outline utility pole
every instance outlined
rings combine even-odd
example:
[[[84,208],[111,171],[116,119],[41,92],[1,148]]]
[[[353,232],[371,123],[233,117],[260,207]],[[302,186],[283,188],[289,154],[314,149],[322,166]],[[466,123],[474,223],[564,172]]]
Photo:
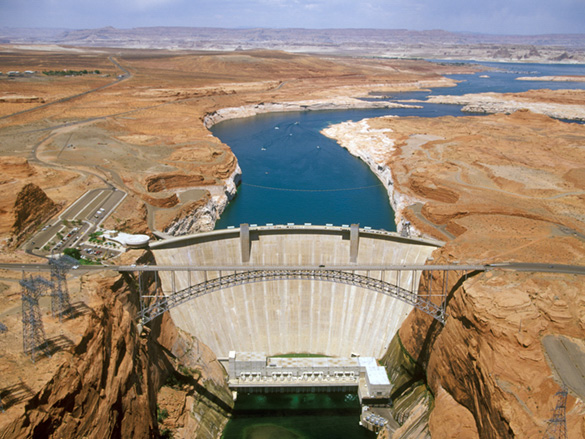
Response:
[[[543,439],[567,439],[566,416],[566,404],[568,391],[566,387],[564,387],[556,393],[557,401],[552,418],[549,419],[547,427]]]

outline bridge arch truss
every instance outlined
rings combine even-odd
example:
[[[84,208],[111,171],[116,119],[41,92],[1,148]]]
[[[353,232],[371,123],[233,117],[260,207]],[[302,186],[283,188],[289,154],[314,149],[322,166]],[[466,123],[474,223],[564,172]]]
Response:
[[[331,282],[354,286],[387,295],[402,301],[427,314],[443,324],[447,316],[445,312],[449,281],[449,274],[460,278],[475,270],[475,267],[463,267],[443,266],[431,269],[427,266],[390,268],[372,267],[349,270],[317,267],[313,268],[245,268],[241,267],[220,269],[216,267],[209,269],[190,267],[170,267],[145,266],[137,268],[141,310],[140,315],[141,323],[146,324],[164,313],[182,304],[213,292],[246,284],[275,281],[298,280]],[[187,288],[177,289],[175,278],[177,272],[187,272],[189,279]],[[159,271],[169,271],[171,282],[170,290],[162,291]],[[192,271],[203,271],[205,280],[192,285],[191,276]],[[411,277],[410,288],[400,286],[401,274],[408,272]],[[394,283],[384,280],[386,272],[395,272]],[[374,277],[369,274],[373,271],[380,273],[380,277]],[[212,278],[208,278],[210,273],[219,274]],[[150,272],[150,276],[145,275]]]

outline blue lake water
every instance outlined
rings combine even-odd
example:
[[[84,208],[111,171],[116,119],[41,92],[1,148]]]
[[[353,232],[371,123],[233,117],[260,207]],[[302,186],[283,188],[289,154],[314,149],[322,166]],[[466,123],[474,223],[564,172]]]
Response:
[[[386,115],[432,117],[470,115],[461,112],[459,106],[450,105],[425,104],[423,109],[349,110],[338,111],[270,114],[223,122],[212,128],[213,134],[232,148],[242,168],[243,179],[236,198],[229,205],[215,228],[224,228],[241,224],[292,223],[333,224],[337,225],[357,223],[379,229],[395,230],[394,218],[385,189],[365,164],[332,141],[320,134],[320,130],[329,125],[346,121]],[[229,422],[222,438],[268,439],[329,438],[371,438],[376,436],[358,426],[359,410],[346,407],[337,395],[321,395],[310,401],[304,399],[307,395],[285,398],[281,395],[241,395],[236,404],[234,419]],[[437,89],[431,92],[423,92],[395,94],[384,99],[423,99],[430,94],[458,94],[485,92],[517,92],[542,88],[556,89],[585,88],[585,83],[533,82],[514,80],[519,76],[585,75],[585,65],[554,65],[481,63],[499,70],[471,75],[452,75],[454,79],[462,81],[457,87]],[[317,409],[312,413],[307,413],[306,409]],[[490,78],[481,78],[485,74]]]
[[[394,214],[389,204],[386,190],[365,163],[351,155],[334,141],[320,134],[320,130],[330,125],[346,121],[393,114],[404,116],[415,115],[434,117],[445,114],[460,115],[459,107],[433,104],[420,109],[367,110],[315,112],[276,113],[222,122],[211,129],[213,134],[231,147],[238,159],[243,175],[236,199],[231,202],[216,225],[218,229],[243,223],[258,224],[312,223],[322,225],[330,223],[336,225],[358,223],[362,226],[395,231]]]
[[[425,104],[423,109],[349,110],[335,111],[287,113],[276,113],[222,122],[212,128],[213,134],[229,146],[237,157],[243,173],[242,183],[235,200],[231,202],[215,227],[220,229],[245,223],[254,224],[312,223],[322,225],[330,223],[336,225],[357,223],[379,229],[395,230],[394,216],[384,187],[363,162],[352,156],[335,142],[320,134],[320,130],[330,125],[346,121],[386,115],[432,117],[469,115],[460,112],[460,106]],[[540,88],[559,89],[574,88],[585,89],[585,82],[545,82],[519,81],[514,78],[522,76],[585,75],[585,65],[561,65],[480,63],[494,71],[469,75],[450,75],[461,82],[457,87],[439,88],[432,91],[396,94],[386,99],[423,99],[430,94],[458,94],[485,92],[518,92]],[[490,78],[480,78],[485,74]]]

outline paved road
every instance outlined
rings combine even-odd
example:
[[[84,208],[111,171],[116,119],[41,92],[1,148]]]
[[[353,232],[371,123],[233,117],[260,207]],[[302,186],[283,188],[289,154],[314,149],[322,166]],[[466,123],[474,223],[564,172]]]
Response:
[[[430,270],[469,271],[483,271],[500,270],[523,272],[556,273],[578,275],[585,275],[585,266],[577,266],[550,264],[499,263],[484,265],[397,265],[393,266],[387,265],[336,265],[318,266],[312,265],[263,266],[245,265],[203,266],[160,266],[156,265],[122,266],[117,265],[105,266],[80,266],[80,269],[91,271],[100,270],[131,271],[169,271],[173,270],[180,271],[217,271],[230,272],[262,269],[267,270],[322,270],[359,271],[380,271],[415,270],[426,271]],[[50,269],[48,264],[0,264],[0,269],[23,271],[42,271]]]
[[[553,367],[563,382],[584,401],[585,399],[585,353],[583,345],[575,342],[564,336],[547,335],[543,338],[542,342]]]
[[[585,266],[578,266],[558,264],[532,263],[496,263],[494,264],[489,264],[490,269],[500,269],[521,272],[544,272],[553,273],[570,274],[585,275]]]

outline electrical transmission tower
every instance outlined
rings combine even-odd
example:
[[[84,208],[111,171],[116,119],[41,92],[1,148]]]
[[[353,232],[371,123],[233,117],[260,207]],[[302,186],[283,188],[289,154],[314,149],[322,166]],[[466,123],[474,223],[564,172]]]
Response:
[[[567,388],[564,387],[554,395],[557,397],[557,402],[551,419],[549,419],[547,427],[543,439],[567,439],[566,414]]]
[[[63,255],[57,258],[49,258],[49,264],[51,267],[51,279],[53,286],[51,296],[51,309],[53,317],[58,316],[61,322],[62,317],[68,315],[71,310],[70,300],[66,278],[68,271],[78,264],[77,260],[67,255]]]
[[[35,358],[35,353],[40,350],[43,351],[47,348],[42,317],[39,305],[39,299],[45,290],[49,289],[53,286],[51,282],[41,277],[30,277],[21,279],[20,284],[23,288],[22,293],[22,312],[23,334],[23,348],[25,353],[30,353],[34,363]]]

